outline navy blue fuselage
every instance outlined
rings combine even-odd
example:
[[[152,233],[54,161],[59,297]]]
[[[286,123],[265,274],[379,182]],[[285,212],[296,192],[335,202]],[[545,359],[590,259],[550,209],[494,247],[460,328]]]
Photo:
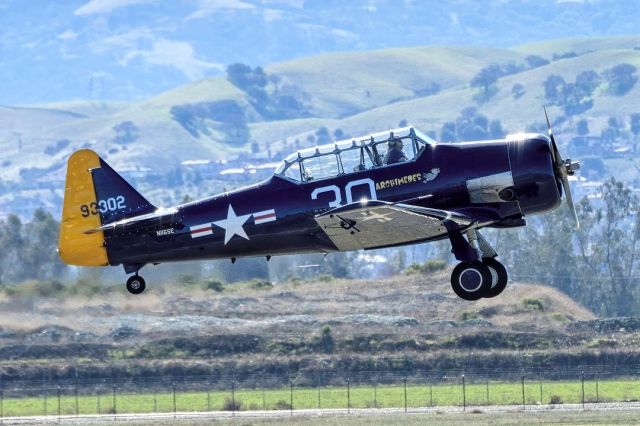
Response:
[[[520,138],[480,142],[428,144],[413,160],[391,165],[375,167],[318,180],[297,181],[278,174],[253,186],[181,205],[165,214],[106,230],[104,236],[110,265],[122,264],[132,272],[145,264],[185,260],[265,256],[296,253],[337,251],[337,247],[318,224],[314,218],[333,208],[366,200],[378,200],[460,213],[474,219],[477,226],[508,227],[524,225],[523,216],[549,211],[560,205],[561,189],[554,171],[549,138],[543,135],[527,135]],[[407,243],[426,241],[418,238]]]

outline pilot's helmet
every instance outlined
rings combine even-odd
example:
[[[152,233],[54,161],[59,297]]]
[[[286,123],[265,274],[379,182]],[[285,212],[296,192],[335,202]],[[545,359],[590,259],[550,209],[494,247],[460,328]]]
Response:
[[[402,149],[403,147],[403,142],[401,138],[393,138],[388,141],[388,148],[398,147],[398,148]]]

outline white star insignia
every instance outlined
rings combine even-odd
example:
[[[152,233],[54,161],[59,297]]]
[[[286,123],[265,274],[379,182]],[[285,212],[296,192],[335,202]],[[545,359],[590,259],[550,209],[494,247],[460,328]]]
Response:
[[[225,246],[235,235],[237,235],[248,240],[249,238],[244,230],[243,225],[248,219],[252,214],[237,216],[232,206],[229,205],[227,217],[226,219],[221,220],[213,222],[213,224],[224,229],[225,231],[225,238],[224,242]]]

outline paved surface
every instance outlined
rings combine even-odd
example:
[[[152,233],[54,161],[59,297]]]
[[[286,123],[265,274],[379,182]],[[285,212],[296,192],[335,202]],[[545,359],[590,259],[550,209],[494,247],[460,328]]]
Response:
[[[286,411],[288,410],[250,411],[231,412],[227,411],[201,412],[188,412],[141,414],[118,414],[63,416],[3,417],[0,422],[4,425],[43,424],[49,423],[74,424],[113,422],[144,422],[182,420],[233,419],[273,419],[291,417],[347,416],[352,415],[366,416],[395,415],[405,413],[404,408],[366,409],[314,409]],[[469,412],[478,410],[484,413],[543,412],[578,412],[583,410],[594,411],[625,410],[633,410],[640,409],[640,402],[621,402],[617,403],[596,403],[551,405],[531,405],[524,408],[520,405],[498,406],[469,406],[465,408],[457,406],[451,406],[420,408],[410,408],[405,412],[413,414],[460,413],[464,411]]]

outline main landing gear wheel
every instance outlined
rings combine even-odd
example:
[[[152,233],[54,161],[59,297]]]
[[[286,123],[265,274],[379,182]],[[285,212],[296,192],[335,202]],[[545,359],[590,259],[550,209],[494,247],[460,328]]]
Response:
[[[126,284],[127,290],[131,293],[136,295],[142,293],[145,289],[146,285],[145,281],[142,277],[138,275],[134,275],[128,279]]]
[[[477,300],[485,296],[491,287],[492,281],[492,273],[488,266],[478,260],[471,262],[461,262],[455,267],[452,273],[451,280],[452,288],[457,295],[464,300],[473,301]]]
[[[501,293],[506,287],[508,280],[508,276],[507,271],[503,264],[498,261],[494,258],[486,258],[482,261],[489,269],[491,273],[492,277],[491,287],[487,290],[483,297],[487,298],[491,298],[495,297]]]

